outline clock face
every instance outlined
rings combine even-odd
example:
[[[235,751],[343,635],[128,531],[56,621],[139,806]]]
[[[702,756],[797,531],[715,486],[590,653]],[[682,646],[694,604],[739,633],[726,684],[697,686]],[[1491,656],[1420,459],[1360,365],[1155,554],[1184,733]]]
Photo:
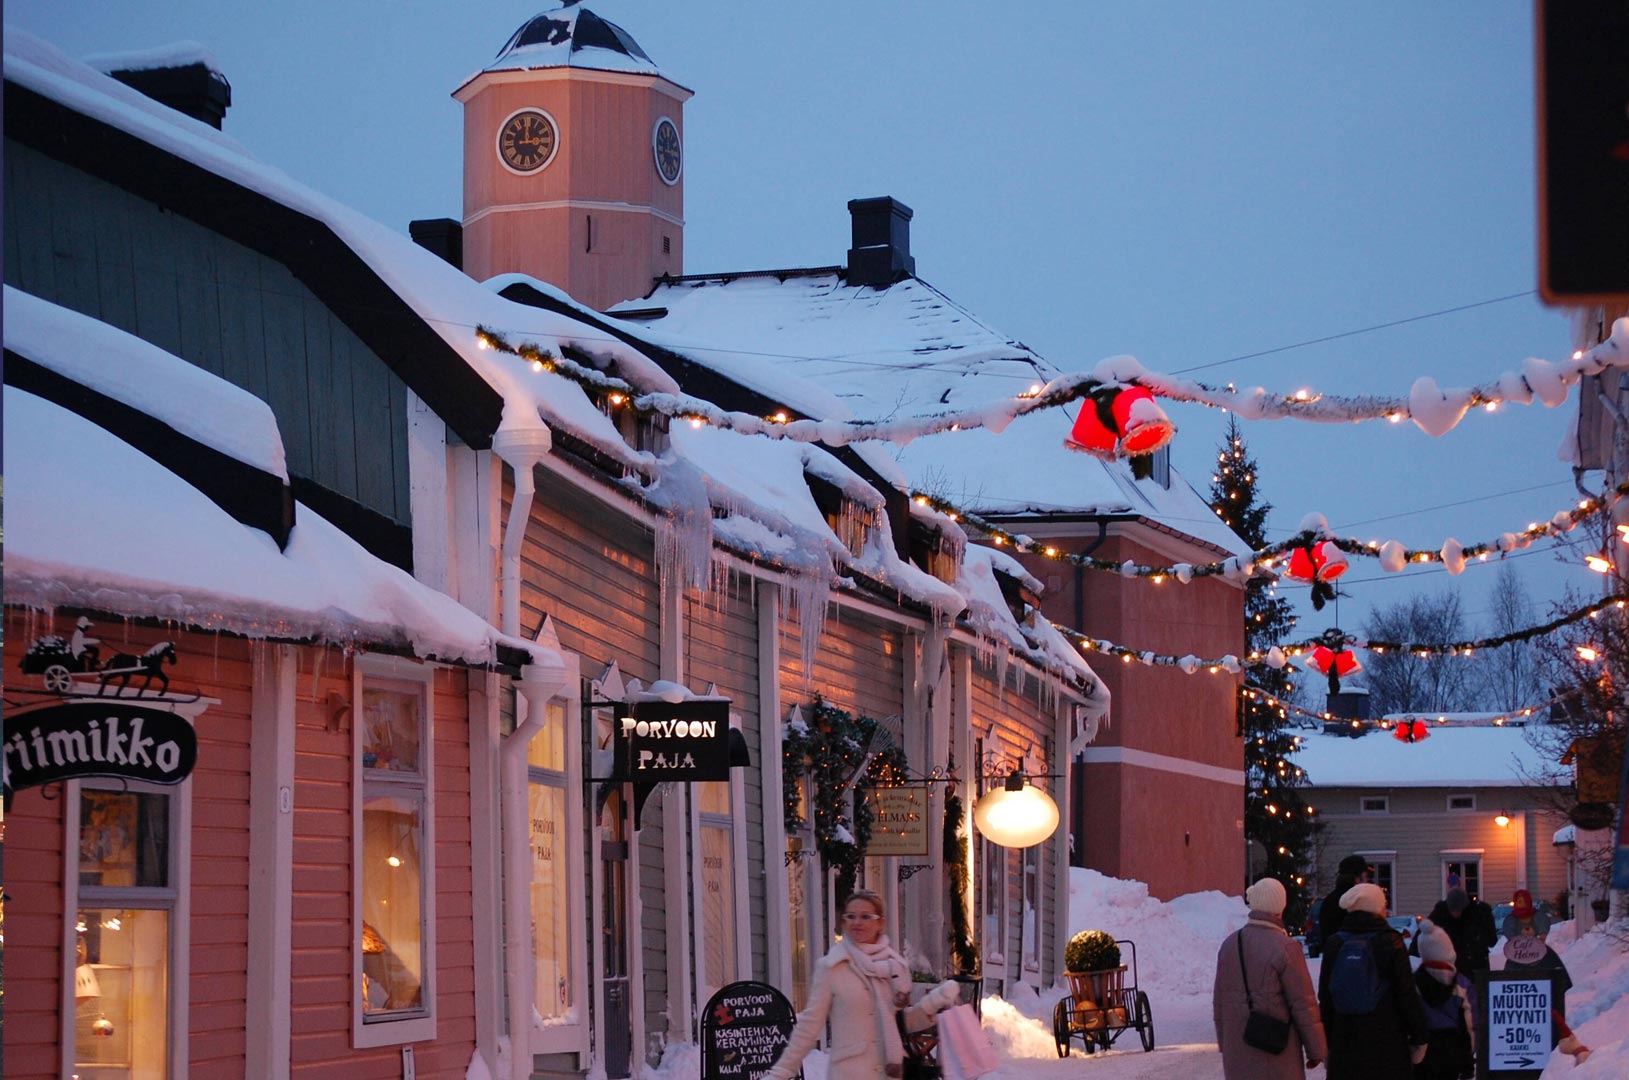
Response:
[[[676,184],[682,174],[683,161],[681,140],[675,124],[670,118],[662,117],[657,122],[653,131],[653,149],[655,165],[663,181],[670,186]]]
[[[558,133],[553,118],[541,110],[525,109],[512,114],[503,124],[497,137],[497,148],[500,159],[511,171],[524,174],[536,173],[550,163],[558,147]]]

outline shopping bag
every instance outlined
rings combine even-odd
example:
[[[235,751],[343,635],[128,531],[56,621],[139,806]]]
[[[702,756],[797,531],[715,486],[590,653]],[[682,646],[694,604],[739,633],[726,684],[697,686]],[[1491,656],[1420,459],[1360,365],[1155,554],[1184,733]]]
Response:
[[[962,1004],[943,1010],[937,1016],[939,1042],[937,1054],[944,1080],[976,1080],[997,1068],[1000,1063],[991,1044],[984,1033],[979,1019],[971,1005]]]

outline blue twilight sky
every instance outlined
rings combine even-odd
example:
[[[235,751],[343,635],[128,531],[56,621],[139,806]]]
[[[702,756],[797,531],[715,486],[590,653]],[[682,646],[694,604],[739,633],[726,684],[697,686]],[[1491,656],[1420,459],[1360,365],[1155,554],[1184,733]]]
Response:
[[[1284,3],[936,3],[592,0],[588,6],[627,29],[671,78],[697,93],[685,108],[687,272],[841,263],[848,244],[847,199],[891,193],[915,209],[912,244],[920,275],[1066,369],[1129,352],[1149,367],[1270,388],[1404,394],[1420,374],[1460,386],[1572,350],[1570,324],[1536,300],[1531,0],[1315,5]],[[234,88],[225,128],[266,162],[404,232],[410,218],[460,215],[461,110],[449,94],[549,0],[234,3],[217,0],[8,0],[4,18],[77,55],[194,39],[213,49]],[[1449,534],[1468,544],[1549,516],[1577,499],[1556,450],[1575,405],[1519,408],[1472,416],[1440,440],[1409,426],[1255,423],[1246,429],[1282,536],[1314,509],[1357,535],[1435,548]],[[1474,624],[1485,610],[1491,567],[1390,578],[1367,560],[1353,570],[1341,622],[1355,630],[1365,610],[1420,590],[1461,589]],[[1202,491],[1213,466],[1223,414],[1177,404],[1175,462]],[[1600,580],[1539,552],[1511,563],[1541,601]],[[1512,299],[1303,347],[1287,346],[1513,295]],[[1307,611],[1301,630],[1316,633],[1332,620]]]

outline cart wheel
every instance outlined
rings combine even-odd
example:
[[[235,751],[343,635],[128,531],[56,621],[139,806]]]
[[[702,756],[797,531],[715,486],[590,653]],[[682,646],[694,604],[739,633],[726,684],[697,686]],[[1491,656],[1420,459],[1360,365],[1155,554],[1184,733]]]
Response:
[[[1149,1000],[1145,992],[1138,991],[1135,1000],[1135,1025],[1138,1030],[1144,1050],[1149,1053],[1155,1049],[1155,1036]]]
[[[1066,997],[1057,1003],[1054,1010],[1053,1030],[1058,1056],[1064,1058],[1069,1056],[1069,1048],[1070,1030],[1069,1026],[1070,1014],[1069,1006],[1071,999]]]
[[[69,670],[64,664],[56,663],[47,667],[43,673],[44,684],[47,690],[57,693],[64,693],[73,688]]]

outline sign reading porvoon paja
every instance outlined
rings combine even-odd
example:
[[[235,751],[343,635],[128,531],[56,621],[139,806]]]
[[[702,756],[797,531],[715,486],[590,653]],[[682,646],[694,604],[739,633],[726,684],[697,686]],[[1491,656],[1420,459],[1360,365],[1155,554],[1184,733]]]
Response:
[[[729,701],[725,699],[700,699],[677,702],[641,701],[620,713],[616,722],[615,751],[616,776],[635,783],[723,781],[729,779]]]
[[[925,856],[929,854],[928,787],[923,785],[869,788],[865,796],[873,811],[872,829],[865,853],[869,856]]]

